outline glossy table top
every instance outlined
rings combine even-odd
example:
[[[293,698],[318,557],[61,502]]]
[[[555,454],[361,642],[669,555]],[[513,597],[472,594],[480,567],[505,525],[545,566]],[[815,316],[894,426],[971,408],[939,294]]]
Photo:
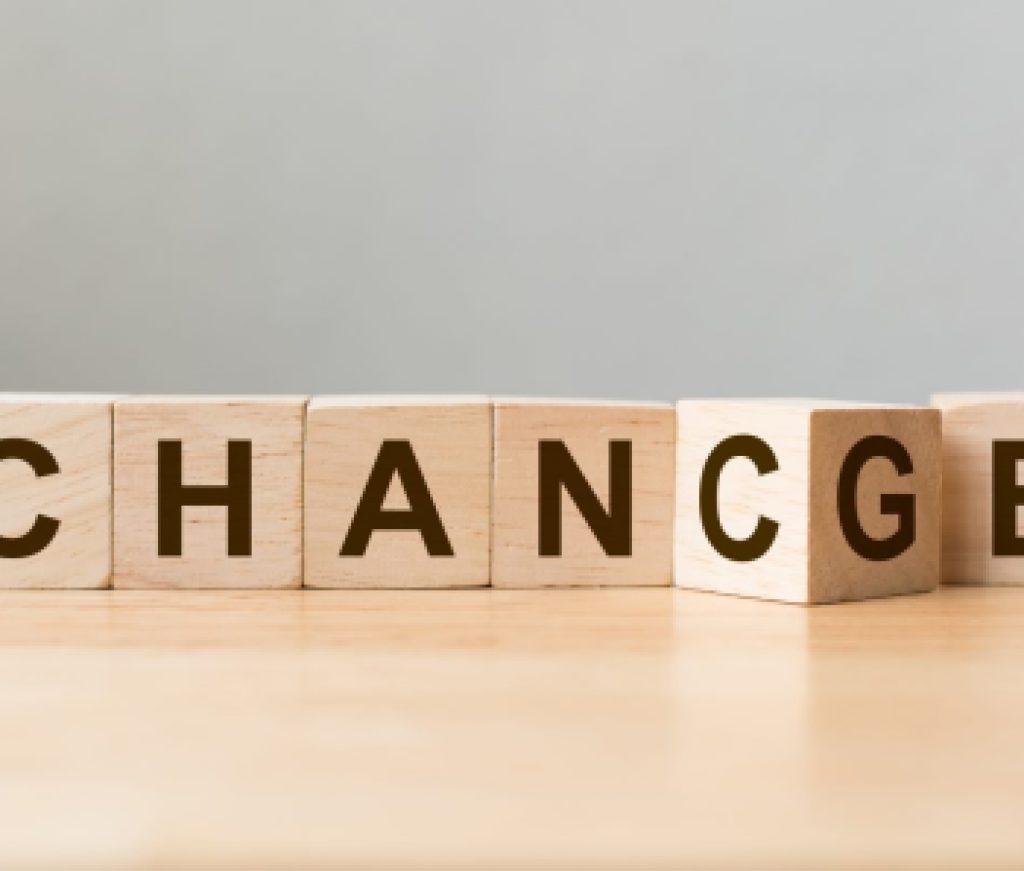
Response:
[[[810,609],[665,589],[411,592],[0,592],[0,866],[5,867],[672,867],[1019,867],[1024,864],[1024,589],[947,589],[928,595]]]

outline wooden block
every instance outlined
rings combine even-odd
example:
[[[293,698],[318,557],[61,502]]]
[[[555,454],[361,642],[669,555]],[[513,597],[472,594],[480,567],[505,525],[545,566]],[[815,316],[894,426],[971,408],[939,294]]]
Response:
[[[137,397],[114,404],[114,586],[142,588],[292,588],[301,586],[302,490],[303,433],[305,397],[229,397]]]
[[[112,397],[100,396],[41,394],[0,394],[0,537],[0,588],[101,588],[109,585],[111,557],[111,421]]]
[[[943,582],[950,583],[1007,585],[1024,584],[1024,512],[1017,506],[1024,504],[1024,492],[1018,486],[1024,475],[1024,393],[939,394],[932,397],[932,403],[941,410],[943,433]]]
[[[492,584],[497,587],[571,586],[657,586],[671,583],[673,488],[675,421],[670,404],[542,400],[504,400],[495,402],[492,546]]]
[[[491,404],[485,397],[315,397],[307,410],[305,482],[305,585],[309,587],[431,588],[485,586],[489,583],[490,534]]]
[[[811,401],[708,401],[682,401],[678,405],[677,505],[675,579],[678,586],[799,603],[823,603],[932,590],[938,583],[940,550],[940,426],[938,414],[931,409],[858,405]]]

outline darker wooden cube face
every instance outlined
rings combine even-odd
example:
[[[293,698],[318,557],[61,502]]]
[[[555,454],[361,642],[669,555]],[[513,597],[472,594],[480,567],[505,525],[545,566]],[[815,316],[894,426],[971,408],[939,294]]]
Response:
[[[808,599],[812,602],[831,602],[934,590],[940,582],[941,537],[941,428],[939,412],[920,409],[884,409],[826,410],[812,413],[810,426],[811,466],[808,547]]]

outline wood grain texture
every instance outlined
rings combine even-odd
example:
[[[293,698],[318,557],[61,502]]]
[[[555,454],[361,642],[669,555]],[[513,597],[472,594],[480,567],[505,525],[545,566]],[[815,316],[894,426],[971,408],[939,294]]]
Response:
[[[111,499],[112,397],[56,394],[36,395],[0,394],[0,438],[32,439],[50,453],[60,469],[58,473],[38,477],[28,465],[13,458],[0,463],[0,534],[12,537],[24,535],[32,526],[38,514],[60,521],[55,537],[38,553],[25,557],[0,559],[0,588],[101,588],[109,585],[111,569]]]
[[[858,406],[810,401],[745,401],[713,400],[679,402],[679,425],[675,577],[680,586],[801,603],[825,603],[932,590],[939,582],[941,492],[940,427],[938,416],[930,409]],[[837,485],[841,464],[854,444],[869,435],[891,436],[906,448],[914,464],[914,473],[898,476],[887,459],[869,459],[857,479],[856,502],[861,525],[870,537],[881,539],[894,533],[899,519],[880,511],[881,494],[914,494],[915,542],[897,557],[881,561],[865,559],[851,548],[840,527],[837,506]],[[779,523],[777,538],[761,558],[741,563],[723,557],[708,541],[698,511],[699,484],[709,452],[725,438],[738,434],[752,434],[768,443],[778,460],[779,470],[760,476],[750,461],[740,457],[725,465],[718,490],[722,526],[731,537],[746,538],[761,515]]]
[[[1024,710],[1024,589],[946,587],[933,594],[810,609],[672,589],[390,591],[113,591],[0,593],[0,820],[0,867],[12,869],[489,868],[1011,869],[1024,865],[1020,811],[1024,777],[1019,730]]]
[[[113,586],[125,588],[183,587],[228,588],[300,587],[302,574],[302,464],[305,397],[137,397],[117,402],[114,411],[114,563]],[[221,506],[185,507],[183,513],[182,556],[157,556],[157,444],[160,439],[182,441],[182,480],[185,485],[223,485],[226,481],[227,443],[232,439],[252,441],[252,556],[227,556],[226,537],[227,510]]]
[[[678,422],[675,551],[674,578],[677,586],[794,602],[806,602],[809,598],[807,566],[809,520],[810,458],[810,409],[802,405],[714,400],[681,401],[677,406]],[[729,536],[739,539],[749,537],[761,515],[780,524],[774,543],[761,559],[748,562],[727,561],[708,541],[699,514],[699,487],[709,453],[723,440],[737,434],[752,434],[769,444],[778,461],[778,471],[760,476],[751,461],[739,457],[724,465],[718,489],[718,504],[722,527]]]
[[[1024,393],[991,394],[936,394],[931,402],[941,410],[943,433],[943,583],[1013,585],[1024,584],[1024,558],[993,555],[992,522],[992,441],[999,439],[1024,439]],[[1018,511],[1016,529],[1018,536],[1024,536],[1024,512]]]
[[[494,476],[492,518],[492,586],[500,587],[563,586],[655,586],[671,584],[673,488],[675,424],[672,406],[655,403],[628,403],[496,400],[494,412]],[[562,440],[597,496],[607,508],[609,477],[609,441],[626,439],[632,443],[632,551],[629,557],[608,556],[571,499],[562,493],[562,555],[549,557],[539,556],[538,511],[538,446],[541,439]]]
[[[452,587],[485,586],[489,583],[491,459],[491,404],[483,397],[315,397],[308,406],[305,471],[305,585],[311,587]],[[339,551],[384,440],[409,441],[454,555],[430,556],[419,530],[375,530],[363,556],[339,556]],[[384,506],[387,511],[409,509],[400,481],[392,479]]]

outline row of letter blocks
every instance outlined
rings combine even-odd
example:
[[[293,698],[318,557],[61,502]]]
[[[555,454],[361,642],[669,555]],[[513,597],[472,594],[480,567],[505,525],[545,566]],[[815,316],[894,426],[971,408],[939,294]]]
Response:
[[[11,588],[414,588],[671,585],[795,602],[819,603],[931,590],[940,582],[1024,583],[1023,487],[1017,483],[1018,462],[1024,460],[1024,396],[950,396],[936,398],[937,409],[799,401],[711,400],[668,404],[488,399],[479,397],[110,397],[7,395],[0,401],[0,586]]]

